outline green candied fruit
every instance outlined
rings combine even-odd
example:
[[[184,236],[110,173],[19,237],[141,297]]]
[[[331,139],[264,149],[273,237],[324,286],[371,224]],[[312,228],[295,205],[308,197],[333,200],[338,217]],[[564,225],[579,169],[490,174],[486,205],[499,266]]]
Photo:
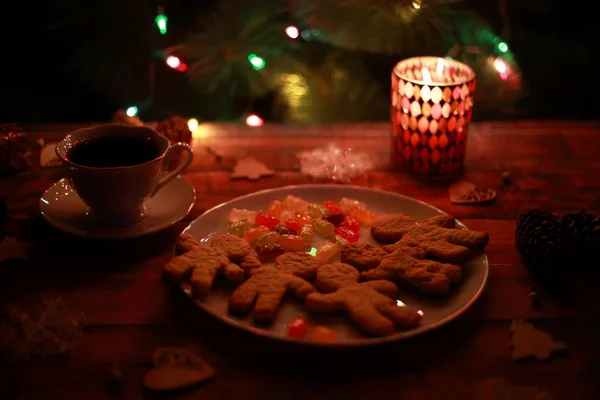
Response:
[[[269,232],[264,234],[257,237],[255,243],[256,246],[267,246],[275,244],[279,241],[280,235],[279,233],[275,232]]]
[[[341,245],[339,246],[343,246],[349,243],[349,241],[343,237],[339,235],[335,235],[331,240],[332,242]]]
[[[300,235],[300,236],[304,241],[305,243],[310,244],[312,243],[313,235],[313,231],[311,226],[309,225],[304,225],[301,230]]]
[[[321,218],[325,218],[331,213],[326,208],[319,204],[314,203],[310,203],[308,206],[308,210],[307,211],[309,216],[314,219]]]
[[[244,232],[245,232],[254,226],[253,225],[252,223],[245,219],[240,221],[233,223],[228,224],[227,232],[238,237],[243,237]]]
[[[334,236],[334,232],[335,226],[331,223],[326,220],[322,219],[316,219],[312,221],[312,223],[314,232],[319,235],[326,238],[331,238]]]

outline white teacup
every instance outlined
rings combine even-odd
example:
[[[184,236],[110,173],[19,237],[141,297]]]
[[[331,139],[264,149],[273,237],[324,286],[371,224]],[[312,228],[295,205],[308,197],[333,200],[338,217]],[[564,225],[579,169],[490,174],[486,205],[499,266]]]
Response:
[[[132,126],[116,124],[110,124],[76,130],[67,135],[56,147],[56,154],[62,161],[71,185],[80,197],[90,208],[90,214],[103,224],[109,226],[127,226],[144,218],[144,204],[146,200],[176,176],[192,162],[193,152],[189,145],[183,143],[169,144],[169,140],[151,128],[140,126]],[[85,160],[78,160],[76,164],[72,159],[72,149],[84,141],[92,142],[105,137],[123,138],[133,140],[137,138],[148,140],[156,146],[156,157],[133,165],[123,166],[87,166]],[[186,157],[180,165],[163,177],[163,171],[169,163],[169,159],[174,149],[184,149]],[[99,156],[110,159],[111,153]]]

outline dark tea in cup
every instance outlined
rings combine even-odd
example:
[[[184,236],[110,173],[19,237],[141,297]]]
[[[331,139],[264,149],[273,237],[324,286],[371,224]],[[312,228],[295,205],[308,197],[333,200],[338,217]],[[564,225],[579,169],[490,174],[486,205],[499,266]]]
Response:
[[[72,163],[88,167],[101,168],[126,167],[145,163],[154,159],[160,156],[160,149],[150,137],[105,136],[96,138],[85,139],[75,143],[72,148],[68,151],[67,156]]]

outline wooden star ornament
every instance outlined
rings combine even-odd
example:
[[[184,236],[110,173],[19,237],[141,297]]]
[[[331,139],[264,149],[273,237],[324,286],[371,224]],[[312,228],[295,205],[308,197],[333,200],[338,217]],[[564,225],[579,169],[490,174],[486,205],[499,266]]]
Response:
[[[231,174],[232,179],[242,179],[257,180],[265,176],[273,176],[275,172],[267,167],[262,163],[253,158],[249,157],[246,157],[239,160],[235,166],[234,165],[232,176]]]
[[[25,260],[29,258],[29,249],[33,246],[33,242],[22,242],[15,238],[16,237],[8,236],[0,243],[0,263],[4,261],[9,259],[14,258]]]
[[[510,330],[513,334],[511,343],[513,360],[519,360],[527,358],[534,358],[538,360],[545,360],[549,359],[552,353],[566,349],[568,347],[564,343],[554,340],[551,335],[541,330],[536,329],[532,323],[517,319],[512,322]]]

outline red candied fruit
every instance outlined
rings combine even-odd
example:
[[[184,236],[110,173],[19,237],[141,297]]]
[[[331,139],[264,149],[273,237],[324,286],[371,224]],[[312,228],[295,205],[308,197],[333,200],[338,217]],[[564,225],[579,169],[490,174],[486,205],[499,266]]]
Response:
[[[323,206],[331,212],[331,214],[343,214],[343,211],[340,205],[336,202],[332,200],[328,200],[323,203]]]
[[[302,224],[298,221],[294,219],[287,219],[285,222],[285,227],[290,230],[296,233],[296,234],[300,232],[302,228]]]
[[[345,216],[343,223],[343,227],[347,228],[353,232],[358,233],[360,232],[360,225],[356,218],[352,217],[354,216]]]
[[[355,243],[359,240],[360,234],[351,230],[344,226],[342,226],[334,229],[335,234],[340,236],[344,238],[349,242],[351,243]]]
[[[305,319],[300,317],[296,317],[287,325],[286,332],[289,337],[297,339],[303,339],[306,334],[308,329],[308,325]]]
[[[278,218],[273,215],[266,212],[261,212],[257,214],[255,222],[256,222],[256,225],[262,225],[270,229],[272,229],[279,224],[279,218]]]

